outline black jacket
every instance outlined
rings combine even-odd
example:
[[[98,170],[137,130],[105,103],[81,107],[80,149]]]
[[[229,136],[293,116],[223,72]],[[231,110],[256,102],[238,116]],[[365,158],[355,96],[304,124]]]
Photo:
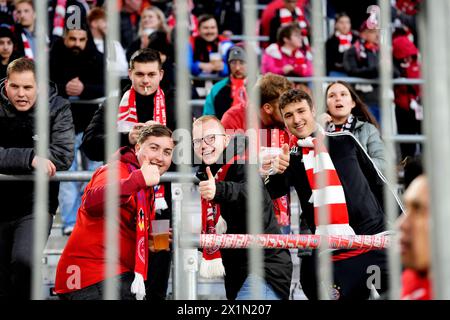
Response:
[[[78,77],[85,87],[79,98],[85,100],[95,99],[104,96],[104,63],[103,54],[99,53],[93,46],[93,44],[89,41],[85,49],[78,55],[73,54],[71,50],[67,49],[64,44],[62,39],[57,39],[50,52],[50,79],[55,82],[62,97],[68,98],[65,88],[66,84],[74,78]],[[72,102],[71,107],[76,133],[83,132],[91,120],[95,112],[98,108],[98,104],[89,105]]]
[[[221,215],[227,223],[227,234],[244,234],[248,233],[247,226],[247,199],[248,199],[245,164],[231,164],[224,181],[216,182],[216,193],[214,201],[220,205]],[[266,249],[264,252],[264,263],[265,279],[283,299],[288,299],[290,289],[292,270],[292,264],[289,251],[286,249]],[[248,274],[249,263],[248,258],[249,251],[237,249],[220,249],[222,259],[226,274],[224,279],[227,298],[231,300],[235,299],[237,294],[245,280]],[[281,234],[280,230],[273,211],[273,204],[268,193],[264,188],[261,181],[261,189],[263,200],[263,233],[268,234]],[[245,139],[241,136],[236,136],[231,142],[223,154],[224,163],[229,160],[236,154],[242,154],[245,149]],[[203,163],[196,174],[200,180],[205,180],[205,170],[206,166]],[[222,164],[215,164],[210,166],[213,176],[219,170]]]
[[[25,112],[18,112],[5,96],[4,81],[0,85],[0,174],[32,174],[33,170],[31,163],[35,155],[34,145],[37,138],[35,130],[35,107]],[[68,170],[74,158],[74,131],[69,102],[57,95],[55,84],[50,84],[49,101],[49,140],[48,159],[55,164],[57,171]],[[34,201],[34,181],[1,181],[0,186],[0,201],[2,205],[0,211],[0,220],[7,221],[32,213]],[[51,182],[49,193],[49,212],[55,214],[58,204],[59,182]]]
[[[349,217],[349,223],[357,235],[372,235],[385,231],[385,217],[383,209],[383,182],[371,161],[352,135],[348,133],[330,134],[328,139],[329,143],[328,150],[343,188],[346,200]],[[312,192],[302,160],[302,148],[293,147],[291,151],[290,165],[284,174],[270,176],[266,181],[266,185],[272,197],[276,198],[289,191],[289,186],[294,186],[299,197],[302,210],[302,215],[313,234],[315,230],[313,204],[309,202]]]
[[[327,75],[332,71],[342,72],[346,72],[344,68],[343,60],[344,52],[339,52],[339,39],[334,33],[326,42],[326,63]],[[352,44],[357,40],[357,36],[353,32]]]

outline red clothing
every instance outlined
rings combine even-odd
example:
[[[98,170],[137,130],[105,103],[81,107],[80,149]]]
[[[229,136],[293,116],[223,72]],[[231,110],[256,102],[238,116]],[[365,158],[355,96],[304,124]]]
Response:
[[[410,269],[406,269],[402,275],[402,279],[403,289],[401,299],[404,300],[432,300],[431,284],[430,279],[421,275],[415,271]]]
[[[97,169],[86,188],[82,199],[82,203],[78,211],[76,224],[57,266],[55,286],[55,292],[61,294],[81,289],[104,280],[104,272],[106,265],[106,249],[104,244],[105,234],[104,227],[105,221],[104,212],[105,196],[108,164]],[[120,179],[120,210],[119,233],[120,252],[119,263],[116,274],[133,271],[135,266],[137,193],[142,189],[147,188],[144,178],[140,170],[136,170],[130,173],[126,163],[139,164],[134,151],[127,147],[119,149],[120,157],[118,164]],[[78,287],[75,276],[78,271],[80,278]]]
[[[224,113],[222,117],[221,122],[225,129],[232,129],[236,130],[241,129],[245,131],[246,129],[246,109],[247,108],[242,105],[236,105],[231,107]]]

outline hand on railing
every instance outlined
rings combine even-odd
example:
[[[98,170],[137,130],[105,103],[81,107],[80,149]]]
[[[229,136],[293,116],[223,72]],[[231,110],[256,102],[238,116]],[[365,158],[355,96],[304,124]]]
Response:
[[[37,169],[42,161],[43,163],[44,161],[44,166],[46,174],[50,177],[54,176],[56,173],[56,166],[48,159],[37,156],[34,156],[31,165],[34,169]]]

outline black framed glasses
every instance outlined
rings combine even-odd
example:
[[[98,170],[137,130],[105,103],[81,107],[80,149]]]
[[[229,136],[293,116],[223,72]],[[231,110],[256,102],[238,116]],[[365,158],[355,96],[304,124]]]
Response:
[[[193,139],[193,147],[196,148],[200,148],[202,144],[202,140],[203,141],[208,145],[210,146],[215,143],[216,137],[217,136],[225,136],[225,134],[209,134],[201,138],[197,139]]]

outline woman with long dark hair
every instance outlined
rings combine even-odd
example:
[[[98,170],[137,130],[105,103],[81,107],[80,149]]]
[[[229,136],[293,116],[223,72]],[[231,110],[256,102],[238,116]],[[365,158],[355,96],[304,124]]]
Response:
[[[343,81],[337,81],[328,85],[325,94],[327,112],[319,116],[319,121],[326,131],[330,132],[343,131],[349,131],[354,135],[374,162],[378,169],[384,172],[385,164],[385,160],[383,143],[380,136],[379,125],[376,120],[367,107],[349,84]]]

